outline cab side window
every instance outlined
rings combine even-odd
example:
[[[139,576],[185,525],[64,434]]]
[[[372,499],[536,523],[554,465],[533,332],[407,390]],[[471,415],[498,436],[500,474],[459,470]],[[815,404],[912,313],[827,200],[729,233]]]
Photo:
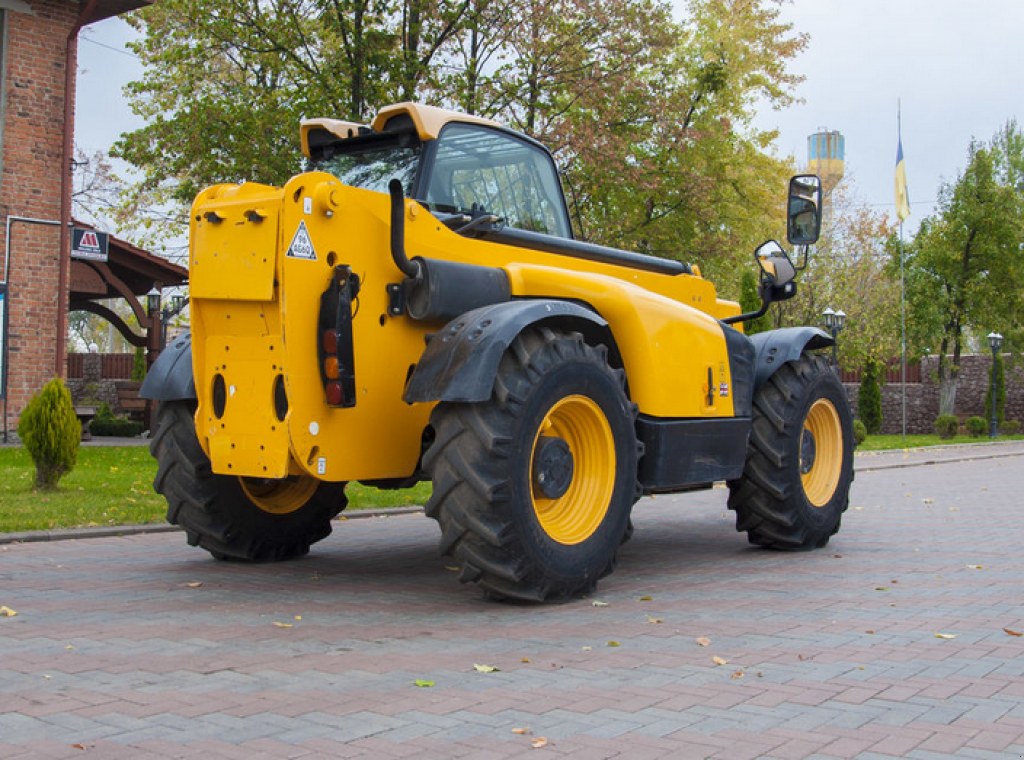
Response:
[[[469,212],[475,207],[496,216],[508,227],[570,238],[568,221],[553,161],[543,149],[526,141],[485,126],[451,123],[444,128],[438,138],[435,156],[428,183],[426,202],[430,208],[445,212]]]

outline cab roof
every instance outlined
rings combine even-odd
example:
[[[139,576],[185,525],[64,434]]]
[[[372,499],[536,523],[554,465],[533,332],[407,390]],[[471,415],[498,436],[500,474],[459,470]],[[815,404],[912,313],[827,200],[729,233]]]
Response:
[[[492,120],[432,106],[408,102],[404,102],[383,107],[370,125],[327,118],[304,119],[301,123],[301,141],[303,153],[311,158],[310,148],[311,138],[314,145],[323,143],[328,136],[344,139],[376,132],[394,131],[397,126],[411,123],[421,140],[435,139],[446,124],[452,122],[472,123],[501,128],[500,124]]]

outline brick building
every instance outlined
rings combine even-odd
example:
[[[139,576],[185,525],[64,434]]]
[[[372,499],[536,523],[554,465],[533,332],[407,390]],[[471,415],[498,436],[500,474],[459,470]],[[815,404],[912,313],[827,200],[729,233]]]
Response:
[[[17,421],[28,400],[52,377],[65,375],[65,343],[69,277],[70,180],[78,32],[83,26],[141,7],[150,0],[0,0],[0,217],[2,269],[0,277],[0,393],[3,397],[4,432],[17,426]]]

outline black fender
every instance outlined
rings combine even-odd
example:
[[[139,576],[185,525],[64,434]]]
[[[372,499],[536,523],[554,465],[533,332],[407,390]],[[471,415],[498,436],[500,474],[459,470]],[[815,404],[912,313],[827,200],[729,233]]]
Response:
[[[544,299],[511,301],[477,308],[454,319],[431,338],[406,387],[403,398],[407,403],[446,402],[481,402],[490,398],[501,357],[523,329],[532,325],[543,324],[575,330],[583,333],[588,342],[607,344],[612,355],[617,355],[611,340],[607,321],[586,307],[570,301]]]
[[[754,384],[755,390],[759,389],[781,366],[790,361],[798,359],[803,351],[831,347],[835,340],[820,328],[808,326],[801,326],[767,331],[750,336],[756,350]]]
[[[177,338],[162,351],[148,372],[139,393],[140,397],[162,401],[177,400],[195,400],[197,397],[193,373],[191,337],[190,333],[185,333]]]

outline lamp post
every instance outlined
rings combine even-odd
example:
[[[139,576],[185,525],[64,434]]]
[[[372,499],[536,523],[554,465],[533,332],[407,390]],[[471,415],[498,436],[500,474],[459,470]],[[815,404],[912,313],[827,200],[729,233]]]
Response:
[[[833,339],[832,354],[832,363],[838,373],[837,350],[837,336],[844,328],[847,315],[842,310],[834,311],[831,307],[827,307],[822,314],[823,320],[826,328],[830,333]]]
[[[1003,335],[992,331],[987,338],[993,356],[991,391],[991,405],[990,438],[994,439],[998,437],[998,425],[997,404],[996,393],[997,395],[996,368],[997,354],[1003,342]]]
[[[189,301],[183,295],[177,294],[172,296],[170,305],[161,308],[162,293],[154,286],[147,294],[147,311],[149,316],[159,320],[160,328],[160,351],[166,346],[167,323],[173,317],[182,311]]]

